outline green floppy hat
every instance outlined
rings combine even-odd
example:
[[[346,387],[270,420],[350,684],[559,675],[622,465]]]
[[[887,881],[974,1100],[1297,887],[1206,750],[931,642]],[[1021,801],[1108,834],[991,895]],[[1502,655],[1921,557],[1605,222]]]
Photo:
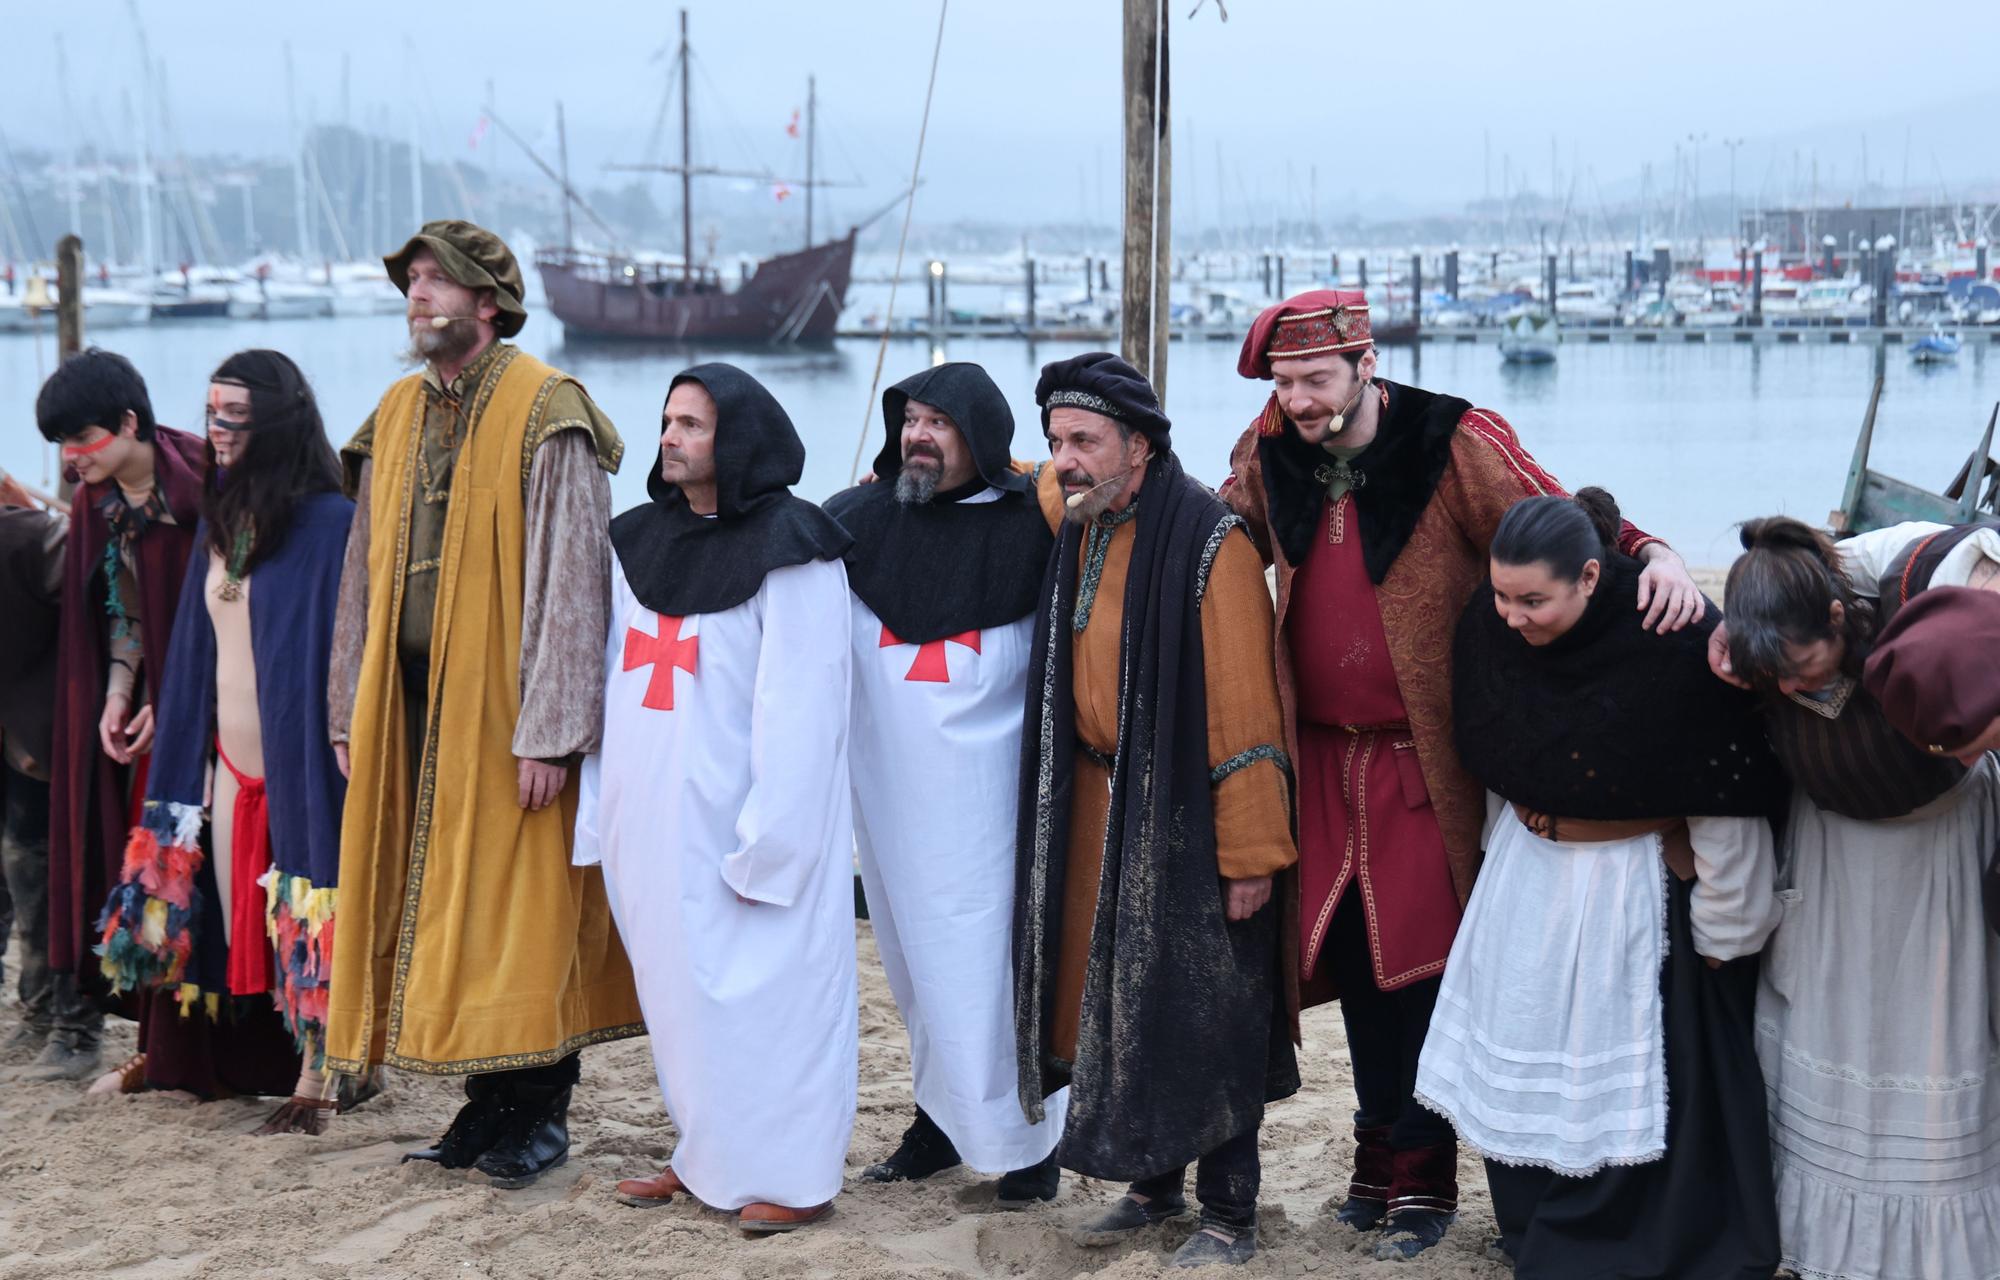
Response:
[[[420,248],[429,248],[448,277],[463,287],[492,290],[499,313],[492,322],[499,336],[510,338],[519,333],[527,318],[522,277],[516,258],[499,236],[467,220],[447,219],[427,222],[401,249],[383,259],[389,277],[407,297],[410,261]]]

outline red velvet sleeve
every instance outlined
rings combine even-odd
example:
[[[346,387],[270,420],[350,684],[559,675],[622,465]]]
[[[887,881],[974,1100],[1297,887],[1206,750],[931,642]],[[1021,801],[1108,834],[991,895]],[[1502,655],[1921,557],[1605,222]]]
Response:
[[[1471,409],[1461,418],[1453,461],[1462,473],[1455,491],[1454,516],[1482,553],[1486,551],[1506,509],[1523,498],[1544,495],[1568,496],[1568,490],[1531,456],[1507,421],[1492,410]],[[1635,558],[1647,544],[1665,542],[1627,521],[1622,522],[1618,550]]]

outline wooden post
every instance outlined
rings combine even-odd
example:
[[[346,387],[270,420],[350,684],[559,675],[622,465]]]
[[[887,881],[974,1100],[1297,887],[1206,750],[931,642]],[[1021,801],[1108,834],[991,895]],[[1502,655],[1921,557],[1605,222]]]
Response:
[[[81,292],[83,272],[83,243],[78,235],[72,233],[63,237],[56,246],[58,299],[57,322],[58,363],[78,353],[83,347],[83,305]]]
[[[1026,286],[1025,331],[1032,334],[1036,327],[1036,298],[1037,272],[1035,259],[1030,255],[1026,261],[1025,282]]]
[[[1413,254],[1411,260],[1412,325],[1420,330],[1422,322],[1422,301],[1423,283],[1422,260],[1421,254]]]
[[[1169,72],[1167,30],[1163,0],[1124,0],[1123,84],[1124,88],[1124,215],[1120,353],[1148,379],[1164,404],[1171,273],[1170,198]]]

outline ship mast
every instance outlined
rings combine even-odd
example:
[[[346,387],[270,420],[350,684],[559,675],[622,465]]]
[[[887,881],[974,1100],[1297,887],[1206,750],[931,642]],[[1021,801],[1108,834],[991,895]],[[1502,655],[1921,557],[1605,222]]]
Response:
[[[806,114],[806,172],[805,195],[806,233],[805,247],[808,251],[812,247],[814,230],[814,168],[816,105],[816,77],[809,75]]]
[[[680,14],[681,43],[679,53],[682,103],[681,140],[681,169],[683,270],[684,282],[692,281],[691,181],[692,176],[690,139],[691,135],[690,108],[688,21],[687,9],[681,9]]]

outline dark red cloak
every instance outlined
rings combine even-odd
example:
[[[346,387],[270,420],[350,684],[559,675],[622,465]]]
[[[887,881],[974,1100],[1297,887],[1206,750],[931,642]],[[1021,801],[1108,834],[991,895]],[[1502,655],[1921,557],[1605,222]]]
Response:
[[[51,965],[58,971],[94,975],[95,921],[109,890],[117,881],[130,819],[131,769],[115,763],[101,750],[97,728],[104,704],[111,623],[102,561],[110,530],[97,505],[116,488],[110,483],[81,487],[74,497],[63,579],[50,800],[49,944]],[[144,705],[154,703],[193,542],[206,463],[204,439],[162,426],[155,433],[156,488],[173,522],[155,521],[138,538],[135,551],[138,598],[127,606],[139,615],[144,656],[139,687]]]

